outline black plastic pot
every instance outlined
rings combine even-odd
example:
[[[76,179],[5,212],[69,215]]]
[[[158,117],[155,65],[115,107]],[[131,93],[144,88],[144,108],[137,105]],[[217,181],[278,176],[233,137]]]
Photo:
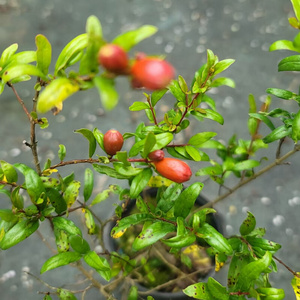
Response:
[[[176,292],[170,292],[154,291],[148,294],[156,300],[179,300],[194,299],[185,295],[182,291]],[[110,232],[116,223],[111,221],[105,228],[104,233],[104,239],[105,245],[108,251],[118,251],[118,244],[115,239],[111,238]],[[222,233],[222,218],[216,213],[210,215],[210,219],[208,221],[215,229]],[[202,196],[203,195],[199,195],[195,203],[196,206],[202,206],[209,201]],[[128,215],[135,206],[135,200],[132,200],[127,207],[126,211],[123,214],[124,217]],[[212,270],[207,273],[205,277],[199,277],[198,280],[201,281],[206,281],[208,277],[212,276],[214,273],[214,267]],[[151,189],[147,190],[147,194],[152,197],[156,197],[157,189],[152,187]],[[138,290],[144,292],[149,289],[139,284],[137,284]],[[214,266],[215,262],[212,256],[212,266]]]

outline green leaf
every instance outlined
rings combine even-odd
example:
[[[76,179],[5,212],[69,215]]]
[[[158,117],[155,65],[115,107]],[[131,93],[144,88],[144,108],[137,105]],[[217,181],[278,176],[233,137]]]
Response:
[[[254,216],[251,212],[248,211],[247,213],[248,215],[246,219],[244,220],[239,229],[240,233],[244,236],[247,235],[252,232],[255,228],[256,224],[256,220]]]
[[[137,44],[141,42],[143,40],[153,35],[157,32],[157,28],[155,26],[149,25],[145,25],[140,27],[135,30],[128,31],[116,37],[111,43],[116,44],[123,48],[126,51],[128,51]]]
[[[53,224],[55,229],[62,230],[63,230],[69,234],[70,235],[78,235],[82,236],[81,230],[76,226],[74,222],[70,220],[63,217],[56,217],[52,219]]]
[[[298,20],[299,22],[300,20],[300,5],[299,1],[295,0],[291,0],[293,7],[295,15]]]
[[[33,221],[27,220],[23,220],[16,224],[10,229],[6,232],[3,238],[0,242],[0,248],[3,250],[10,248],[19,243],[28,237],[32,234],[38,229],[39,225],[39,221],[37,220]]]
[[[196,147],[200,147],[203,143],[209,140],[213,137],[217,135],[217,133],[213,132],[201,132],[196,134],[189,139],[188,144]]]
[[[154,133],[153,132],[149,132],[146,137],[144,145],[143,153],[142,155],[145,159],[148,155],[152,150],[156,143],[156,137]]]
[[[262,121],[264,123],[273,131],[275,128],[275,127],[271,120],[266,116],[262,114],[258,113],[249,113],[249,116]]]
[[[204,239],[206,242],[218,252],[224,253],[227,255],[231,255],[233,250],[232,249],[230,244],[227,239],[212,226],[207,223],[204,223],[201,227],[197,229],[197,236]]]
[[[64,199],[67,204],[68,208],[69,206],[70,208],[77,199],[79,194],[79,190],[81,185],[80,181],[73,180],[67,187],[64,193]]]
[[[84,197],[84,201],[87,202],[92,194],[94,185],[94,176],[93,171],[91,169],[87,168],[85,171],[84,182],[84,189],[83,193]]]
[[[157,205],[157,208],[165,213],[167,213],[173,206],[175,201],[180,195],[181,191],[183,187],[182,184],[174,183],[171,184],[171,185],[167,187],[167,188],[161,196],[161,197]]]
[[[75,262],[81,259],[81,254],[76,252],[62,252],[53,256],[47,260],[46,261],[43,265],[40,272],[41,274],[47,271]]]
[[[2,67],[3,68],[9,60],[14,54],[17,50],[18,49],[18,45],[16,42],[5,49],[2,53],[0,60],[0,67]]]
[[[24,51],[15,54],[12,56],[10,58],[8,62],[2,71],[4,71],[8,68],[15,65],[24,64],[28,64],[32,62],[36,61],[36,51]]]
[[[193,111],[191,112],[195,117],[206,118],[213,120],[217,122],[222,125],[223,125],[224,121],[223,117],[217,112],[213,110],[209,109],[205,109],[205,112],[199,111]]]
[[[134,102],[129,108],[130,111],[140,111],[145,109],[149,109],[150,107],[148,103],[137,101],[139,102]]]
[[[32,202],[36,205],[38,201],[41,196],[41,195],[45,193],[45,189],[42,180],[35,170],[34,170],[23,164],[15,164],[14,166],[24,175],[27,192],[30,197]]]
[[[260,165],[260,162],[255,160],[246,160],[244,161],[235,163],[235,165],[229,170],[237,171],[241,171],[251,169],[256,167]]]
[[[95,234],[96,230],[96,226],[93,214],[92,213],[89,209],[85,208],[84,211],[85,220],[85,224],[88,230],[88,234],[92,235]]]
[[[279,98],[287,100],[294,100],[294,98],[295,94],[290,91],[282,89],[274,88],[269,88],[265,91],[268,93],[278,97]]]
[[[123,218],[119,220],[115,226],[113,228],[111,232],[111,236],[113,237],[117,235],[118,233],[126,230],[127,228],[135,225],[141,223],[148,221],[153,221],[154,217],[150,214],[143,213],[139,213],[137,214],[133,214]]]
[[[269,51],[282,50],[289,50],[299,52],[299,49],[298,49],[294,46],[292,41],[286,40],[279,40],[271,44],[270,48],[269,46]]]
[[[77,36],[66,45],[60,54],[57,60],[55,67],[55,76],[59,75],[61,72],[63,70],[69,66],[76,63],[78,60],[78,54],[80,54],[84,48],[86,48],[88,44],[88,35],[86,34],[82,34],[78,36]]]
[[[226,288],[226,287],[223,286],[217,281],[213,278],[211,277],[209,277],[207,283],[207,285],[208,289],[212,296],[219,300],[228,300],[230,296]]]
[[[151,95],[151,105],[154,107],[157,103],[165,94],[168,90],[166,87],[165,89],[157,90],[154,91]]]
[[[98,65],[97,56],[100,48],[105,42],[103,41],[102,34],[102,28],[101,24],[99,20],[96,16],[93,15],[88,17],[86,24],[86,30],[88,37],[87,49],[80,62],[80,73],[82,74],[97,73],[98,71]]]
[[[236,61],[233,59],[224,59],[226,60],[222,60],[217,63],[214,67],[214,76],[215,76],[220,73],[227,69],[230,65],[234,63]]]
[[[269,134],[263,138],[263,142],[267,144],[285,137],[291,134],[292,132],[292,128],[286,128],[285,125],[283,125],[278,127]]]
[[[12,192],[11,193],[11,197],[8,192],[8,195],[11,199],[12,203],[17,209],[22,210],[24,207],[24,199],[22,195],[20,193],[20,186],[14,188]],[[0,191],[1,193],[1,189]]]
[[[300,110],[299,110],[294,117],[292,124],[292,132],[291,136],[295,143],[297,143],[300,138]]]
[[[2,82],[6,83],[14,79],[25,75],[41,77],[42,79],[47,81],[47,79],[43,73],[35,66],[28,64],[14,64],[5,69],[5,71],[2,76]]]
[[[272,257],[271,253],[270,252],[266,252],[266,253],[262,258],[255,261],[251,262],[242,268],[238,277],[237,278],[236,284],[234,288],[234,291],[247,292],[250,290],[249,289],[253,284],[255,280],[257,280],[261,273],[265,272],[271,263]]]
[[[213,87],[225,86],[223,85],[233,88],[235,88],[235,84],[234,80],[233,80],[229,78],[223,77],[225,78],[221,77],[223,78],[219,78],[213,81],[210,85],[211,89]]]
[[[167,146],[173,139],[173,134],[168,132],[164,133],[162,133],[156,134],[156,143],[151,150],[152,151],[158,150],[163,148]]]
[[[53,188],[47,188],[46,194],[50,201],[53,207],[55,208],[55,212],[58,214],[60,214],[66,211],[67,209],[67,204],[60,192],[57,189]]]
[[[203,184],[199,182],[196,182],[191,185],[182,192],[179,197],[175,200],[174,211],[174,215],[175,217],[179,217],[186,218],[190,212],[193,207],[196,200],[200,193],[203,188]]]
[[[105,200],[109,197],[111,193],[111,189],[108,189],[104,190],[96,195],[91,204],[92,207],[94,205],[100,203]]]
[[[278,67],[278,71],[300,71],[300,55],[293,55],[295,56],[290,56],[285,58],[279,62]]]
[[[102,133],[96,128],[94,128],[93,133],[96,140],[99,145],[102,149],[103,150],[104,150],[103,137],[104,137],[103,133]]]
[[[37,67],[44,75],[48,75],[48,70],[51,62],[52,48],[50,43],[47,38],[44,35],[40,34],[35,37],[35,41],[37,49],[36,56],[37,54]]]
[[[62,161],[63,161],[66,155],[66,147],[64,145],[60,144],[59,147],[58,155],[61,162]]]
[[[194,234],[190,233],[185,233],[187,234],[180,235],[170,238],[166,240],[160,240],[169,247],[174,248],[178,248],[180,249],[184,247],[187,247],[194,243],[196,239],[196,237]]]
[[[126,176],[130,176],[132,177],[137,175],[141,173],[144,170],[141,168],[137,168],[133,167],[130,165],[123,165],[125,164],[118,162],[116,162],[113,164],[116,171],[120,174]]]
[[[188,93],[189,90],[186,82],[184,78],[180,75],[178,77],[178,82],[181,89],[184,93]]]
[[[115,88],[115,84],[113,79],[106,78],[101,76],[96,76],[98,77],[94,77],[93,81],[98,90],[103,107],[108,110],[112,110],[116,106],[118,102],[119,96]]]
[[[257,291],[259,295],[261,300],[281,300],[285,298],[285,293],[283,289],[279,289],[268,287],[260,287],[262,288],[257,288],[256,291]]]
[[[186,95],[181,89],[179,84],[177,80],[172,80],[168,87],[173,96],[180,102],[186,103]]]
[[[157,241],[164,237],[167,234],[175,230],[177,228],[172,224],[164,222],[156,222],[146,227],[136,238],[133,243],[132,248],[136,251],[138,251],[144,248],[153,244]]]
[[[127,300],[138,300],[138,288],[135,286],[131,286],[131,287],[128,294]]]
[[[128,179],[132,177],[132,175],[122,174],[121,174],[113,168],[106,166],[95,164],[93,164],[93,168],[99,173],[108,175],[110,177],[120,179]]]
[[[77,300],[77,298],[75,297],[73,293],[68,290],[60,288],[58,290],[57,288],[57,293],[59,297],[60,300]]]
[[[37,106],[37,110],[41,113],[45,113],[52,109],[54,107],[58,106],[65,100],[73,94],[79,90],[79,85],[75,82],[66,78],[59,78],[55,79],[48,85],[46,87],[40,94]]]
[[[143,190],[147,185],[152,175],[152,169],[150,168],[145,168],[144,170],[134,177],[134,178],[131,183],[130,190],[130,197],[133,199],[135,199]]]
[[[12,165],[7,162],[3,160],[0,160],[2,170],[7,182],[9,183],[13,183],[17,182],[18,178],[18,175],[15,169]]]
[[[89,158],[91,158],[95,152],[96,148],[96,140],[94,136],[93,132],[88,129],[84,128],[76,130],[74,132],[82,134],[89,142]]]
[[[250,235],[251,236],[247,236],[246,238],[248,242],[252,247],[259,248],[266,251],[271,251],[269,252],[274,253],[277,251],[281,248],[281,245],[272,241],[262,238],[256,236]]]
[[[196,149],[192,146],[188,146],[190,145],[184,147],[189,156],[195,161],[201,161],[201,156],[198,150]]]

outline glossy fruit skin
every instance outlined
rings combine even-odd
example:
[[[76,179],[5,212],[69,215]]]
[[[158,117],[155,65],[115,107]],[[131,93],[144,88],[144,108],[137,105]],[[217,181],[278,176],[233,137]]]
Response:
[[[116,73],[126,73],[128,68],[128,61],[129,63],[127,52],[119,46],[114,44],[107,44],[103,46],[102,46],[98,54],[98,62],[107,70]]]
[[[116,154],[117,152],[121,150],[123,145],[124,141],[122,134],[119,131],[111,129],[106,132],[103,137],[103,143],[104,149],[106,153],[112,156]]]
[[[149,159],[154,162],[155,161],[160,161],[164,159],[164,151],[162,150],[157,150],[150,152],[148,156]]]
[[[192,176],[192,172],[189,166],[184,162],[178,159],[172,158],[165,158],[162,160],[157,162],[153,162],[156,168],[156,171],[160,174],[166,178],[171,180],[177,183],[182,183],[188,181],[191,177]]]
[[[132,66],[131,71],[133,86],[136,87],[144,87],[150,90],[156,90],[165,88],[175,76],[175,71],[172,65],[162,59],[149,57],[144,57],[146,58],[141,58],[136,60]]]

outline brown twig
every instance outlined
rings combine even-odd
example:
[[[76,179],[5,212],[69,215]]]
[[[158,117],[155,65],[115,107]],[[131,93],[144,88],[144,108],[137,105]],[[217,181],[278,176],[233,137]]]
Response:
[[[281,260],[275,256],[273,254],[273,258],[276,260],[282,265],[290,272],[296,277],[300,278],[300,275],[296,272],[294,271]]]

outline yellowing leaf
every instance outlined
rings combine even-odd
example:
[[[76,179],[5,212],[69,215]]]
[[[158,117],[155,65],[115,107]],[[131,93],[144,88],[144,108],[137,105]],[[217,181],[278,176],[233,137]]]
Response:
[[[73,81],[70,80],[66,78],[57,78],[50,83],[40,95],[37,106],[37,110],[41,113],[45,113],[54,107],[59,107],[64,100],[79,90],[79,85]]]
[[[53,173],[58,172],[58,170],[56,169],[47,169],[43,171],[42,174],[44,176],[48,176],[52,174]]]
[[[296,300],[300,300],[300,272],[297,272],[297,274],[298,276],[295,275],[291,282],[291,284],[295,293],[296,297]]]
[[[149,187],[156,187],[169,186],[173,183],[172,181],[165,178],[161,176],[152,176],[149,181],[148,184]]]
[[[224,262],[219,261],[218,259],[218,255],[216,253],[215,260],[215,271],[218,272],[219,272],[222,267],[224,266]]]

